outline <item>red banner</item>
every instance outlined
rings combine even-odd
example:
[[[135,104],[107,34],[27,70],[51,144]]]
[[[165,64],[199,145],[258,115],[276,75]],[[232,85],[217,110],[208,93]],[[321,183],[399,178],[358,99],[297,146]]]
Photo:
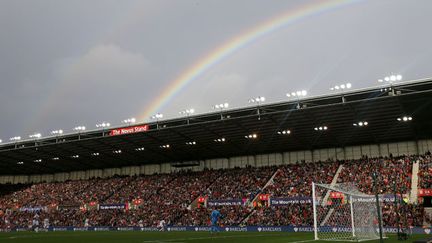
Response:
[[[423,197],[425,196],[427,197],[432,196],[432,189],[419,189],[418,194],[419,197]]]
[[[122,128],[114,129],[110,131],[110,136],[114,136],[128,134],[143,132],[148,131],[148,125],[142,125],[140,126],[135,126]]]

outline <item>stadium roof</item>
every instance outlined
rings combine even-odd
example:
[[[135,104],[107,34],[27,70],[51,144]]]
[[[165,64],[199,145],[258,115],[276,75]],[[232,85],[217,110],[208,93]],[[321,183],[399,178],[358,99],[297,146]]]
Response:
[[[179,163],[187,161],[195,161],[213,158],[226,158],[234,156],[324,148],[423,139],[432,137],[432,79],[427,79],[349,92],[262,105],[256,105],[238,109],[234,109],[144,124],[135,124],[129,127],[104,129],[17,142],[0,145],[0,175],[22,174],[39,174],[103,168],[108,168],[168,162]],[[396,120],[405,116],[414,118],[406,122]],[[367,122],[367,126],[353,126],[360,121]],[[277,134],[288,129],[290,134]],[[245,138],[256,133],[256,138]]]

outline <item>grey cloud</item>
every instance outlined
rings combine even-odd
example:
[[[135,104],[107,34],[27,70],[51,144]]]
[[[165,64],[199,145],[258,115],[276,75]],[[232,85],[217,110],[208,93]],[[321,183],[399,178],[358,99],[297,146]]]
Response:
[[[53,129],[69,129],[78,124],[90,126],[103,119],[114,124],[127,117],[138,116],[153,100],[161,98],[161,93],[186,70],[209,53],[234,37],[284,12],[309,4],[318,4],[322,1],[240,0],[236,1],[220,0],[197,1],[193,0],[172,1],[168,0],[153,1],[113,0],[70,1],[54,0],[18,1],[0,1],[0,96],[0,139],[40,131],[46,133]],[[264,95],[270,102],[285,99],[285,93],[296,89],[307,89],[311,95],[327,93],[329,87],[335,83],[349,81],[357,88],[377,85],[377,79],[392,72],[400,72],[407,80],[431,76],[432,51],[429,45],[432,1],[391,0],[371,1],[365,0],[340,8],[316,14],[267,34],[251,43],[210,68],[170,99],[166,106],[160,109],[167,117],[178,116],[178,111],[192,106],[199,112],[211,110],[211,105],[227,100],[232,106],[244,106],[251,96]]]

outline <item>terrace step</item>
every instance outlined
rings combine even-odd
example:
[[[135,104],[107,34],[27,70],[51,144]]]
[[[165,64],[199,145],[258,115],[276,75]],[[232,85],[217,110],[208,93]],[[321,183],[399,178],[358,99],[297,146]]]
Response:
[[[429,215],[429,217],[432,217],[432,208],[425,208],[425,215]],[[424,218],[423,227],[431,227],[431,225],[432,224],[428,223]]]
[[[418,187],[419,179],[418,175],[419,171],[419,166],[420,162],[417,160],[418,161],[414,161],[412,168],[411,187],[410,199],[410,203],[417,203],[418,199]]]
[[[331,187],[332,186],[336,185],[339,176],[344,167],[343,166],[342,164],[341,164],[336,172],[334,177],[331,183]],[[329,218],[331,218],[332,215],[334,211],[333,207],[327,214],[322,223],[321,222],[321,226],[324,226],[327,222]],[[330,190],[328,190],[323,200],[322,206],[325,206],[326,201],[327,203],[328,198],[330,195]]]
[[[341,164],[335,174],[335,176],[334,176],[332,181],[331,184],[332,187],[335,186],[338,180],[338,178],[340,174],[343,169],[344,168],[342,164]],[[325,202],[327,202],[328,198],[330,195],[330,190],[328,190],[323,200],[323,202],[322,206],[325,206]],[[327,216],[326,217],[327,219]]]

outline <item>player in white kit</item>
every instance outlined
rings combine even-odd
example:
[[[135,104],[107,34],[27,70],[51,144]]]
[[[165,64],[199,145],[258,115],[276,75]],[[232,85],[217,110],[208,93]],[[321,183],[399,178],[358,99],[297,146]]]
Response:
[[[89,227],[90,226],[89,221],[89,220],[87,217],[84,222],[84,227]]]
[[[32,221],[32,227],[35,232],[38,232],[39,230],[39,215],[37,214],[35,214]]]
[[[159,231],[165,231],[166,223],[166,222],[163,218],[160,222],[159,220],[159,224],[158,227]]]
[[[46,229],[48,229],[50,225],[49,223],[49,219],[47,218],[45,218],[43,223],[43,227]]]

